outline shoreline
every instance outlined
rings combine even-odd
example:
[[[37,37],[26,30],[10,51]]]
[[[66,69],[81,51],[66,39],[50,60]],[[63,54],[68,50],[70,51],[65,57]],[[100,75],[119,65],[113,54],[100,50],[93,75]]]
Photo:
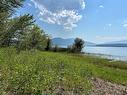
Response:
[[[89,56],[94,56],[104,58],[114,61],[122,61],[127,62],[127,58],[123,56],[110,55],[98,53],[90,53],[86,52],[86,54],[84,51],[84,54],[91,55]]]

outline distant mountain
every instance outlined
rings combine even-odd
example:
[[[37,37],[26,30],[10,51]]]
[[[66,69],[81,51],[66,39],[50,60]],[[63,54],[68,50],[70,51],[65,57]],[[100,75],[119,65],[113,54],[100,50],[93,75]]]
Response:
[[[114,43],[112,44],[127,44],[127,40],[122,40],[118,41],[109,42],[110,44]]]
[[[85,46],[96,46],[96,44],[91,42],[86,41],[85,44]]]
[[[53,38],[52,41],[53,45],[63,46],[66,47],[70,45],[73,45],[74,41],[74,38],[62,39],[64,38]],[[91,42],[87,42],[86,40],[85,45],[88,46],[94,46],[95,44]]]
[[[127,47],[127,40],[122,40],[120,41],[116,41],[105,43],[101,44],[97,44],[96,46],[107,47]]]

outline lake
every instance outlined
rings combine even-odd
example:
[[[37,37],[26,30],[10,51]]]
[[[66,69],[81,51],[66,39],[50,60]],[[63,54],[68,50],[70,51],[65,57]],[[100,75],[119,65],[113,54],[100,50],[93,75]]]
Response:
[[[89,53],[94,54],[98,56],[101,56],[106,58],[120,60],[127,61],[127,47],[92,47],[88,46],[83,49],[83,50],[85,53]]]

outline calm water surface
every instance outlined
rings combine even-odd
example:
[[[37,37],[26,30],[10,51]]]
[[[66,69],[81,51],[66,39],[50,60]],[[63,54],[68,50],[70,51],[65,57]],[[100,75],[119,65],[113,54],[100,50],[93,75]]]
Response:
[[[121,60],[126,60],[127,62],[127,47],[85,47],[83,51],[85,51],[87,53],[91,53],[105,57],[112,59]]]

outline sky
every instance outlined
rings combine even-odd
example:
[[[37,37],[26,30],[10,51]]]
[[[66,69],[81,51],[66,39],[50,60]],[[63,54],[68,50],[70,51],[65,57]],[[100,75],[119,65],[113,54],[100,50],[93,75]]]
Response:
[[[127,0],[26,0],[24,3],[23,7],[17,10],[15,14],[16,16],[21,15],[28,13],[34,16],[34,20],[35,19],[37,24],[48,34],[53,38],[57,37],[66,38],[72,38],[79,37],[87,41],[98,43],[108,42],[112,41],[123,40],[127,40],[127,11],[126,13],[127,7]]]

